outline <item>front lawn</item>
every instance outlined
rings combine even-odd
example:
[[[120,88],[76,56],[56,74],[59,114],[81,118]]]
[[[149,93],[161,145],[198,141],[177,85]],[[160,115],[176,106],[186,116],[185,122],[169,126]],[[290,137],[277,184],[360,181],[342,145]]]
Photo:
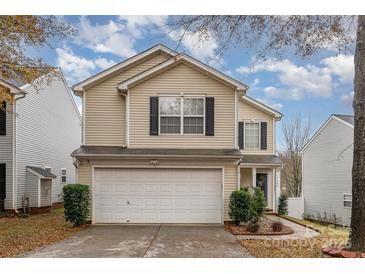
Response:
[[[308,239],[298,240],[242,240],[241,243],[254,257],[265,258],[271,257],[276,258],[316,258],[325,257],[321,251],[321,247],[333,244],[339,245],[343,245],[347,243],[349,232],[348,228],[336,228],[332,225],[324,225],[305,220],[301,220],[287,217],[288,218],[312,228],[319,230],[321,234],[316,237]]]
[[[23,252],[39,248],[48,244],[62,240],[68,237],[74,233],[83,229],[79,227],[73,227],[68,223],[66,223],[63,214],[63,209],[56,209],[49,213],[37,214],[22,218],[23,217],[0,217],[0,257],[8,257],[15,256]]]

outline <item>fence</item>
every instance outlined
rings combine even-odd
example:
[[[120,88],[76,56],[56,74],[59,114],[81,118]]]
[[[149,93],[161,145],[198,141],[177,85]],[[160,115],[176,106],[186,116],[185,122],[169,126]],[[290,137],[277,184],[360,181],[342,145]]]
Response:
[[[303,197],[290,197],[292,198],[288,198],[288,214],[289,216],[297,218],[302,219],[302,215],[304,212],[304,201]]]

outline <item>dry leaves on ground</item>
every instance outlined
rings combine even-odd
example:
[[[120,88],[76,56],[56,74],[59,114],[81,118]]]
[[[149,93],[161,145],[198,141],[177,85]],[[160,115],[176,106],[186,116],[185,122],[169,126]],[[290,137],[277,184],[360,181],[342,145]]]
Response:
[[[307,239],[293,240],[242,240],[241,243],[253,256],[261,258],[267,258],[271,257],[276,258],[316,258],[325,257],[321,250],[322,246],[335,245],[345,245],[347,242],[349,233],[347,228],[336,228],[332,226],[324,225],[302,220],[294,220],[296,221],[320,231],[320,235],[316,237]]]
[[[17,217],[9,218],[0,218],[0,257],[10,257],[15,256],[23,252],[39,248],[48,244],[62,240],[83,229],[83,227],[73,227],[69,224],[65,222],[63,215],[63,210],[57,209],[49,213],[46,213],[34,215],[24,218]]]

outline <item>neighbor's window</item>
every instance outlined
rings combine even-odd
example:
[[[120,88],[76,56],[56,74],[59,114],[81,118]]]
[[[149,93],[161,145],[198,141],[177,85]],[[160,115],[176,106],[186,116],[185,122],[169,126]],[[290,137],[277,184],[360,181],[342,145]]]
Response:
[[[252,122],[246,122],[244,128],[244,147],[247,149],[259,149],[260,145],[260,123]]]
[[[66,183],[67,179],[67,173],[66,169],[62,168],[61,171],[61,181],[62,183]]]
[[[179,134],[204,134],[204,98],[191,98],[169,97],[159,97],[160,125],[160,133]]]
[[[204,130],[204,99],[200,98],[187,98],[183,100],[184,109],[183,113],[184,117],[184,122],[183,120],[184,126],[184,133],[189,134],[203,134]]]
[[[350,207],[351,209],[352,205],[352,195],[350,194],[344,194],[344,207]]]

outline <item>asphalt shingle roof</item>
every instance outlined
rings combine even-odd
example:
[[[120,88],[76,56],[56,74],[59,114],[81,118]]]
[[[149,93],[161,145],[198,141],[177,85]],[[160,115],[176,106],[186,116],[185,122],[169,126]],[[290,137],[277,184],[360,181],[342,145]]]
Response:
[[[354,116],[352,115],[344,115],[334,114],[335,117],[339,118],[348,123],[352,125],[354,125]]]
[[[57,176],[49,171],[48,169],[40,168],[42,167],[27,166],[28,169],[32,170],[37,173],[41,175],[42,176],[49,178],[56,178]]]

